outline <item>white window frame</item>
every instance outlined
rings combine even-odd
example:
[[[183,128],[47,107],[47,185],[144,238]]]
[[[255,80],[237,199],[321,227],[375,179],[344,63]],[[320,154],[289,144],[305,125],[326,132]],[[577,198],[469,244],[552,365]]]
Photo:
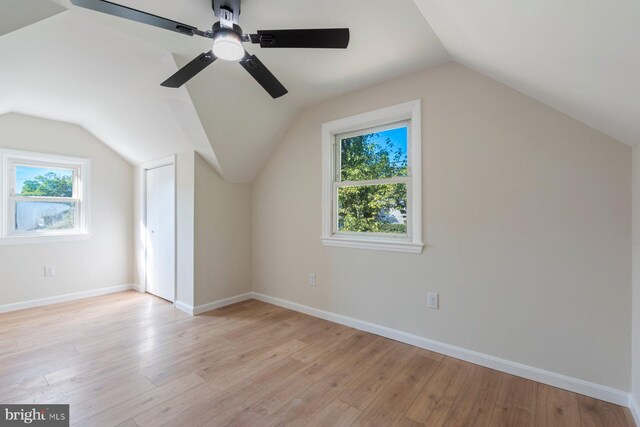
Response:
[[[421,147],[422,143],[421,130],[421,99],[322,124],[322,201],[323,217],[321,241],[325,246],[332,246],[412,253],[422,253],[422,232]],[[337,188],[341,186],[370,184],[368,181],[337,184],[338,145],[337,136],[344,137],[350,134],[360,134],[372,131],[392,128],[403,122],[408,124],[407,146],[408,160],[408,176],[392,178],[385,180],[375,180],[376,184],[399,182],[407,183],[407,234],[360,233],[338,232],[337,227]]]
[[[90,237],[90,159],[12,150],[0,149],[0,194],[1,198],[0,227],[0,245],[28,243],[42,243],[64,241],[84,240]],[[29,201],[33,202],[44,201],[74,202],[76,206],[74,230],[51,230],[21,231],[15,230],[15,221],[11,220],[15,217],[15,204],[21,201]],[[69,169],[74,171],[73,192],[72,198],[28,196],[22,196],[16,195],[16,166],[25,166],[58,169]]]

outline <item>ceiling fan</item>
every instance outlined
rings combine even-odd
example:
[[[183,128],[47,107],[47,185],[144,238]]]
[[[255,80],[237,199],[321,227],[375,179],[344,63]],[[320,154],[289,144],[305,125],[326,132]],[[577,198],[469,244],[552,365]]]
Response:
[[[104,0],[70,0],[74,5],[166,29],[189,36],[200,36],[214,40],[212,50],[201,54],[160,85],[176,89],[184,84],[216,60],[239,61],[240,65],[274,98],[284,96],[288,91],[255,55],[250,55],[241,44],[249,41],[263,48],[317,48],[346,49],[349,43],[350,35],[348,28],[268,30],[260,30],[255,34],[244,34],[238,24],[240,12],[240,0],[212,0],[214,15],[220,19],[213,25],[211,30],[202,31],[195,27]]]

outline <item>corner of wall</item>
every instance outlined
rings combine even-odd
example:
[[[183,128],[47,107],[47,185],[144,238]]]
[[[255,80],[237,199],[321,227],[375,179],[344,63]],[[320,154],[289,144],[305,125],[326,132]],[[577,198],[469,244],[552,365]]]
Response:
[[[636,394],[631,394],[630,397],[629,407],[635,422],[637,426],[640,426],[640,400],[637,396],[637,391]]]
[[[197,231],[194,237],[194,304],[196,312],[215,306],[220,302],[251,291],[251,188],[249,184],[229,183],[196,152],[195,159],[194,225]]]
[[[632,410],[636,419],[636,423],[640,425],[640,146],[634,146],[632,153],[632,264],[632,358]]]
[[[194,267],[195,205],[194,201],[195,189],[195,152],[192,150],[176,155],[176,217],[180,218],[177,222],[176,235],[177,233],[176,246],[178,255],[176,264],[177,284],[177,290],[176,301],[188,306],[194,306]]]

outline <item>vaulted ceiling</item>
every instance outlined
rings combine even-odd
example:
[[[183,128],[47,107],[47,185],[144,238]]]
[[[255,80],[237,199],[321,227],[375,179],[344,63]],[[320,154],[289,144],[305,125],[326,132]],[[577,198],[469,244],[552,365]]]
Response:
[[[75,7],[66,0],[3,0],[0,16],[0,94],[0,114],[12,111],[81,124],[134,164],[188,149],[196,149],[230,182],[250,182],[301,109],[309,105],[453,59],[506,84],[628,144],[640,144],[640,44],[640,3],[634,0],[617,0],[605,4],[597,0],[569,0],[565,2],[490,0],[475,2],[468,0],[336,0],[314,1],[288,0],[243,0],[240,22],[245,32],[281,28],[350,27],[352,39],[348,50],[282,50],[245,46],[262,60],[288,89],[289,94],[274,101],[238,64],[217,61],[179,90],[160,87],[159,83],[200,53],[211,49],[209,39],[189,37]],[[122,4],[206,29],[215,21],[209,0],[117,0]]]
[[[289,90],[288,95],[274,101],[238,64],[217,61],[179,90],[163,88],[158,85],[188,61],[212,47],[209,39],[187,36],[75,7],[66,0],[2,0],[9,3],[8,8],[22,14],[22,29],[0,37],[0,55],[13,60],[0,68],[0,84],[8,84],[4,105],[0,100],[0,111],[14,111],[79,123],[136,164],[164,154],[170,143],[191,143],[213,163],[227,180],[234,182],[250,182],[268,158],[274,147],[301,109],[307,105],[450,60],[448,55],[411,0],[395,0],[392,11],[387,0],[327,0],[320,2],[302,2],[298,0],[243,0],[240,23],[246,33],[260,29],[338,27],[349,27],[353,33],[349,50],[263,50],[253,45],[246,45],[247,50],[257,55]],[[215,21],[209,0],[118,0],[122,4],[206,29]],[[202,144],[198,123],[204,131],[210,152]],[[16,25],[0,27],[0,34],[16,29]],[[46,20],[38,19],[66,10]],[[172,110],[178,110],[176,117],[169,117]]]
[[[139,163],[190,149],[197,149],[214,167],[221,169],[186,89],[166,92],[154,82],[175,71],[176,66],[171,53],[101,24],[96,24],[76,16],[57,5],[44,7],[45,1],[17,0],[2,0],[16,5],[7,9],[23,22],[36,21],[32,24],[11,32],[6,32],[13,20],[10,12],[2,15],[8,25],[1,28],[0,55],[3,61],[0,73],[0,114],[14,112],[78,124],[84,127],[133,164]],[[33,5],[33,14],[27,14],[21,2]],[[48,12],[54,16],[40,21]]]
[[[485,74],[629,145],[640,145],[640,2],[636,0],[534,0],[524,1],[502,0],[414,0],[454,60]]]

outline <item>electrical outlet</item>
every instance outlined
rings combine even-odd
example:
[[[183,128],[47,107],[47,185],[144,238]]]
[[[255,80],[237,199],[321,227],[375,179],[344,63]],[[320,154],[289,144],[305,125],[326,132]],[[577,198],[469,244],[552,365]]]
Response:
[[[428,308],[437,309],[439,309],[439,294],[434,292],[428,292],[427,299],[428,297]]]
[[[316,286],[316,274],[314,273],[310,273],[308,277],[308,284],[312,286]]]
[[[50,278],[55,276],[56,274],[55,267],[53,266],[45,266],[44,269],[44,273],[45,277]]]

